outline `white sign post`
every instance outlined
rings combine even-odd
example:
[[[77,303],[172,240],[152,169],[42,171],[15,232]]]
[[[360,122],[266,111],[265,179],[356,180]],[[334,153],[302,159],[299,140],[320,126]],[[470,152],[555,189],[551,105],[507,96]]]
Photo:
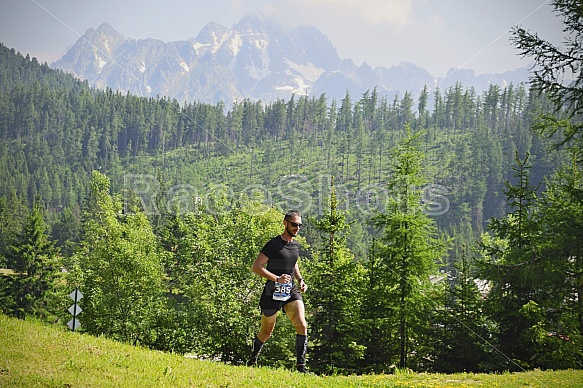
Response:
[[[82,293],[77,288],[69,295],[71,299],[73,299],[74,303],[68,310],[74,317],[67,323],[73,332],[81,326],[76,316],[83,310],[77,304],[79,300],[83,297]]]

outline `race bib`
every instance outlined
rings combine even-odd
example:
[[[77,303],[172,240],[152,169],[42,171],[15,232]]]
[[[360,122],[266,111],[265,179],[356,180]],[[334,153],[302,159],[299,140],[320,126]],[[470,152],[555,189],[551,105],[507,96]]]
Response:
[[[273,300],[281,301],[285,301],[289,299],[291,295],[292,284],[288,283],[289,284],[281,284],[277,282],[275,282],[275,287],[273,295]]]

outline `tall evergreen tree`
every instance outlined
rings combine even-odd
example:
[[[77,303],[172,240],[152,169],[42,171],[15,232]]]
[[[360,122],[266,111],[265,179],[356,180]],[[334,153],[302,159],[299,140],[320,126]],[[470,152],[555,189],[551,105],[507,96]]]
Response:
[[[557,173],[548,183],[548,187],[541,199],[535,198],[534,189],[528,184],[527,161],[517,159],[516,175],[519,179],[515,187],[509,184],[506,193],[512,210],[505,218],[493,220],[491,227],[494,235],[485,234],[482,239],[482,247],[484,254],[480,276],[491,283],[487,307],[493,319],[497,322],[501,349],[511,362],[508,368],[559,368],[580,367],[583,361],[581,349],[582,311],[580,297],[582,291],[581,284],[580,240],[582,235],[580,222],[581,206],[581,169],[575,164]]]
[[[78,206],[75,204],[65,208],[59,215],[58,220],[52,230],[52,236],[55,240],[58,247],[67,252],[72,253],[72,245],[78,242],[79,240],[81,230],[80,215],[80,211]]]
[[[540,318],[538,323],[529,332],[531,340],[537,345],[536,364],[544,368],[581,368],[583,364],[583,201],[583,172],[573,157],[573,162],[558,171],[549,179],[547,187],[541,198],[540,212],[541,241],[536,242],[544,247],[541,257],[536,261],[537,271],[533,273],[535,282],[543,293],[537,301]]]
[[[583,48],[580,41],[583,37],[583,10],[579,0],[552,0],[551,4],[562,17],[564,25],[563,31],[566,35],[561,47],[540,37],[536,33],[532,33],[519,26],[513,28],[512,42],[519,51],[521,56],[532,58],[536,62],[532,72],[531,83],[534,87],[547,94],[559,109],[565,108],[573,114],[583,114]],[[570,82],[574,76],[574,83]]]
[[[583,113],[583,48],[581,44],[583,37],[583,8],[579,0],[552,0],[551,4],[556,12],[562,16],[565,36],[561,46],[542,38],[536,33],[530,32],[519,26],[513,28],[512,41],[514,45],[520,52],[521,56],[531,58],[534,62],[530,81],[534,89],[547,94],[555,106],[556,112],[560,114],[565,113],[567,118],[580,117]],[[562,131],[562,144],[569,143],[575,152],[578,162],[583,164],[583,125],[580,120],[567,126],[557,125],[553,116],[546,115],[541,121],[539,126],[544,133],[551,134]]]
[[[525,308],[540,297],[531,277],[535,268],[534,262],[540,255],[540,246],[536,243],[540,238],[540,232],[535,215],[536,195],[536,188],[530,185],[528,171],[530,167],[528,163],[529,155],[527,154],[524,159],[520,159],[517,151],[515,157],[517,165],[514,175],[517,181],[515,185],[507,181],[505,193],[510,210],[506,217],[492,219],[489,229],[494,235],[486,234],[482,236],[481,247],[485,258],[480,263],[480,277],[489,281],[491,287],[488,300],[489,312],[497,323],[502,351],[510,360],[522,360],[525,364],[521,366],[518,362],[512,361],[509,367],[514,368],[528,366],[534,350],[525,336],[526,330],[536,323]]]
[[[436,342],[433,355],[435,359],[434,370],[447,373],[472,372],[489,372],[503,369],[505,359],[498,351],[499,345],[496,340],[495,334],[495,324],[484,311],[482,297],[481,283],[475,279],[475,271],[471,257],[468,257],[468,250],[464,248],[461,253],[461,258],[454,265],[453,271],[443,275],[446,277],[445,286],[444,303],[437,313],[437,324],[434,325]]]
[[[339,373],[348,373],[357,371],[359,362],[364,356],[364,347],[362,341],[360,316],[364,282],[364,268],[353,256],[346,246],[346,236],[349,226],[346,220],[346,214],[338,209],[338,199],[332,178],[328,211],[318,220],[312,220],[314,227],[320,232],[321,238],[320,246],[316,251],[308,268],[310,289],[309,294],[310,315],[309,317],[310,337],[313,342],[310,365],[315,372],[328,374]]]
[[[8,249],[7,254],[7,266],[13,269],[15,273],[11,278],[4,278],[3,281],[12,282],[9,291],[12,296],[13,306],[2,306],[7,313],[23,318],[27,315],[40,314],[45,310],[45,295],[50,291],[54,278],[60,267],[58,250],[49,239],[46,225],[43,214],[43,209],[40,201],[37,197],[22,230],[16,235],[15,239]]]
[[[9,252],[10,245],[14,243],[17,235],[22,229],[24,227],[23,222],[27,217],[28,210],[24,199],[18,197],[14,191],[13,191],[11,196],[0,196],[0,267],[4,268],[7,266],[6,257]]]
[[[434,222],[424,212],[421,187],[426,181],[422,171],[423,159],[418,142],[419,135],[412,135],[407,125],[407,135],[393,153],[388,189],[389,198],[385,212],[372,217],[373,225],[381,233],[372,251],[372,259],[369,264],[370,283],[368,304],[366,308],[373,330],[381,332],[370,337],[371,350],[381,351],[377,354],[369,353],[373,363],[381,363],[383,368],[395,363],[401,368],[412,367],[421,367],[424,354],[428,349],[427,336],[428,323],[435,306],[435,288],[431,281],[436,272],[437,264],[446,252],[446,244],[437,237],[437,230]],[[398,344],[396,349],[384,346],[386,342]],[[409,359],[415,353],[414,361]]]

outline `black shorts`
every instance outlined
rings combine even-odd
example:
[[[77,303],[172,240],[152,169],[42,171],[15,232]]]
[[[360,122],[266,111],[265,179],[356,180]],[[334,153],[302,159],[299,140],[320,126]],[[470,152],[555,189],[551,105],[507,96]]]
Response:
[[[285,301],[279,301],[273,299],[273,294],[275,287],[275,282],[269,280],[265,285],[261,296],[259,306],[260,304],[261,312],[266,316],[271,316],[281,309],[287,304],[294,301],[299,300],[303,300],[302,296],[297,286],[294,284],[291,290],[289,299]]]

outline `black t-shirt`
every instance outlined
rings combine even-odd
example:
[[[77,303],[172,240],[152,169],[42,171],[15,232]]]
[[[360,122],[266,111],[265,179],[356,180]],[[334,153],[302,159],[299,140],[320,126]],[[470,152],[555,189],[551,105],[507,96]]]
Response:
[[[267,266],[267,270],[278,276],[285,274],[291,275],[293,280],[294,268],[298,259],[301,245],[295,240],[288,242],[283,239],[280,235],[278,235],[267,242],[261,250],[268,258]]]

